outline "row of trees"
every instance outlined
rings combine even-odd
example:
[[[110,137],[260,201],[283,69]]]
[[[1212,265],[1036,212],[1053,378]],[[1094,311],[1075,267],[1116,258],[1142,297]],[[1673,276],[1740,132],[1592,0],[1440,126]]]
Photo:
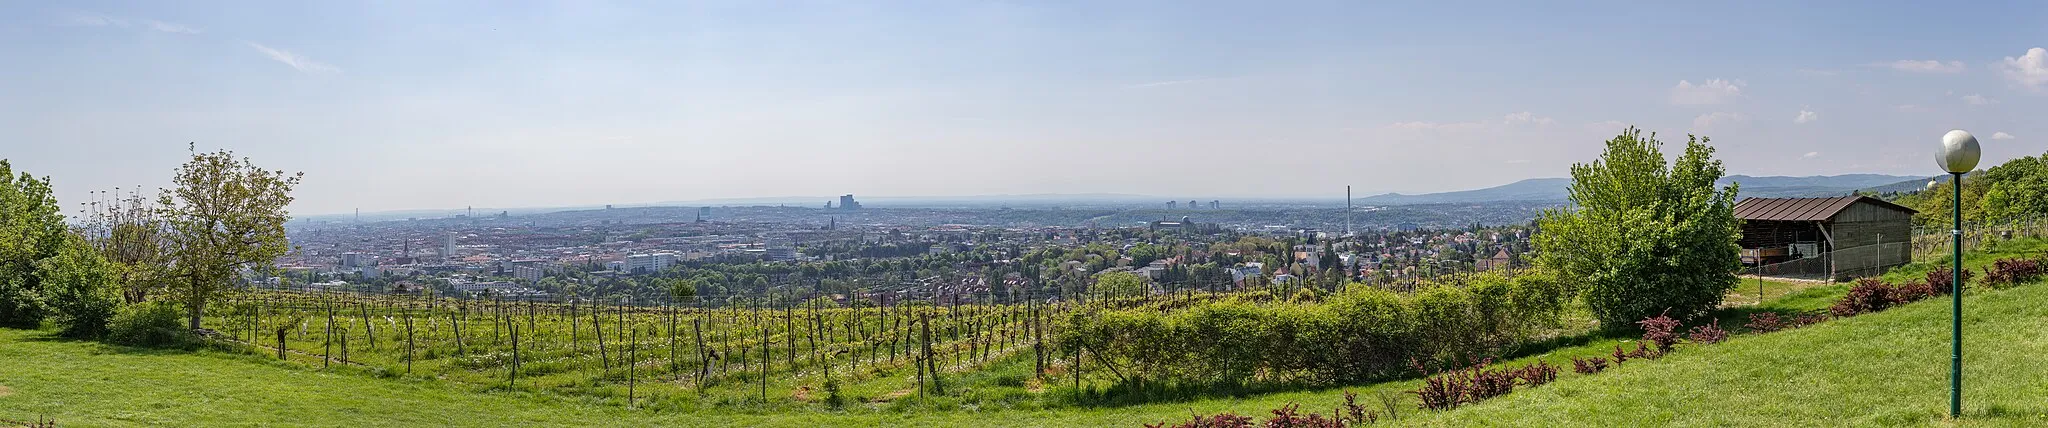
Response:
[[[160,191],[153,201],[140,191],[95,193],[95,201],[83,204],[76,222],[67,222],[51,192],[50,178],[15,172],[7,161],[0,159],[0,325],[30,329],[52,322],[68,337],[95,338],[107,334],[109,322],[121,306],[164,300],[183,306],[190,329],[197,329],[208,304],[217,300],[249,270],[265,268],[289,249],[283,231],[292,188],[300,182],[302,174],[265,170],[227,151],[204,153],[195,150],[173,178],[174,187]]]
[[[1983,171],[1973,173],[1964,179],[1962,212],[1966,220],[1973,223],[2005,223],[2020,220],[2038,219],[2048,214],[2048,152],[2040,156],[2031,156],[2014,159]],[[1922,191],[1901,196],[1897,202],[1917,210],[1916,223],[1945,229],[1952,213],[1952,186],[1945,183]]]

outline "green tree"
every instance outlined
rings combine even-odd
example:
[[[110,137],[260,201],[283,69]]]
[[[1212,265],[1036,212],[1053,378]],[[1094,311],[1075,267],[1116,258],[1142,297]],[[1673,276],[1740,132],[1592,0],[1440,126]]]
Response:
[[[1097,293],[1107,296],[1135,296],[1144,294],[1146,289],[1145,284],[1146,280],[1133,273],[1125,272],[1111,272],[1097,276],[1093,290]]]
[[[46,314],[41,294],[41,279],[35,272],[37,262],[56,254],[61,244],[66,228],[47,178],[38,179],[24,172],[16,176],[9,162],[0,159],[0,325],[30,328],[38,327]]]
[[[269,264],[289,249],[283,226],[289,218],[286,208],[292,200],[290,192],[300,181],[304,174],[264,170],[246,158],[236,159],[231,152],[223,150],[211,153],[194,152],[191,159],[179,169],[174,181],[177,187],[160,194],[158,206],[162,218],[169,227],[170,256],[176,277],[171,286],[174,298],[184,305],[190,328],[198,329],[207,303],[217,299],[236,277],[239,270]]]
[[[138,188],[124,196],[118,188],[111,192],[98,192],[106,198],[96,197],[85,216],[82,233],[107,261],[117,264],[120,277],[116,280],[122,289],[123,299],[128,303],[141,303],[157,293],[162,286],[162,276],[165,266],[165,230],[156,210]]]
[[[698,295],[697,282],[689,279],[668,279],[666,284],[668,293],[678,302],[686,301],[691,299]]]
[[[121,267],[108,261],[82,237],[68,233],[57,255],[39,261],[37,266],[42,282],[43,301],[50,307],[52,321],[60,328],[60,334],[68,337],[92,339],[104,336],[121,300],[121,289],[117,281]]]
[[[2030,156],[2012,160],[1985,171],[1981,178],[1990,184],[1981,199],[1983,215],[1988,221],[2010,221],[2040,216],[2048,213],[2048,153],[2040,157]]]
[[[1636,321],[1663,313],[1682,318],[1697,315],[1718,305],[1726,291],[1736,284],[1735,270],[1739,267],[1739,224],[1732,211],[1737,189],[1734,185],[1718,190],[1714,184],[1725,172],[1706,139],[1689,135],[1685,151],[1676,161],[1668,164],[1654,135],[1645,136],[1633,126],[1608,142],[1601,158],[1589,164],[1574,164],[1569,195],[1572,207],[1545,211],[1538,222],[1543,232],[1533,237],[1540,265],[1571,281],[1595,316],[1608,328],[1629,328]]]

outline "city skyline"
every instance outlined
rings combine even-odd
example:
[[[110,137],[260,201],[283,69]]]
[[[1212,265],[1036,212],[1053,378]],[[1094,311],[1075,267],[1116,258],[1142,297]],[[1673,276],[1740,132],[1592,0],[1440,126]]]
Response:
[[[2045,9],[2036,5],[1753,4],[1707,9],[1631,4],[1445,6],[1421,5],[1154,3],[650,4],[243,5],[90,2],[0,6],[0,55],[26,65],[0,69],[0,140],[16,169],[51,178],[64,207],[74,207],[93,190],[165,187],[191,141],[202,151],[228,148],[266,168],[307,172],[291,210],[306,215],[479,207],[583,206],[799,195],[943,196],[1118,193],[1177,199],[1334,197],[1340,186],[1356,186],[1360,195],[1464,190],[1567,174],[1568,165],[1597,157],[1601,141],[1632,123],[1677,144],[1689,131],[1711,136],[1731,174],[1804,176],[1864,173],[1932,176],[1935,141],[1950,128],[1969,129],[1985,142],[1985,166],[2043,151],[2043,127],[2027,120],[2048,106],[2048,33],[2027,20]]]

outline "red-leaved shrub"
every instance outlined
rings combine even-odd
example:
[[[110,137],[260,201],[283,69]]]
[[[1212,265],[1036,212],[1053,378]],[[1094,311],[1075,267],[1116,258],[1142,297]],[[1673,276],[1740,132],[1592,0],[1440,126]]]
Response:
[[[1896,286],[1893,291],[1893,297],[1897,303],[1902,304],[1922,300],[1936,296],[1937,294],[1934,287],[1923,282],[1913,282]]]
[[[1466,392],[1466,403],[1475,403],[1512,392],[1517,380],[1517,376],[1509,371],[1502,369],[1487,369],[1488,361],[1480,363],[1469,369],[1467,376],[1471,380],[1470,387]]]
[[[1333,413],[1343,422],[1363,426],[1374,424],[1379,418],[1378,412],[1371,410],[1366,406],[1359,404],[1356,400],[1357,393],[1347,390],[1344,394],[1344,402],[1342,407]]]
[[[1937,295],[1945,295],[1952,292],[1955,280],[1953,272],[1949,267],[1938,267],[1925,275],[1926,283],[1932,287]],[[1967,286],[1973,275],[1972,271],[1966,269],[1961,272],[1963,285]]]
[[[1827,313],[1807,313],[1795,317],[1793,323],[1795,327],[1803,327],[1813,325],[1828,320],[1829,316]]]
[[[1608,366],[1608,359],[1601,357],[1594,357],[1586,358],[1572,357],[1575,372],[1581,374],[1594,374],[1605,370]]]
[[[1644,329],[1642,340],[1654,343],[1659,353],[1663,353],[1671,351],[1678,340],[1676,332],[1681,325],[1679,321],[1664,315],[1645,319],[1637,323]]]
[[[1836,317],[1845,317],[1880,311],[1899,303],[1894,295],[1895,288],[1877,279],[1867,278],[1861,280],[1849,290],[1847,294],[1830,307],[1829,312]]]
[[[2048,272],[2044,272],[2043,263],[2039,260],[2019,258],[1996,260],[1993,265],[1985,268],[1985,277],[1982,283],[1994,287],[2007,287],[2035,281]]]
[[[1637,341],[1635,350],[1628,353],[1628,358],[1639,359],[1656,359],[1664,355],[1665,352],[1650,347],[1643,342]]]
[[[1418,397],[1421,408],[1433,410],[1448,410],[1461,404],[1466,395],[1466,391],[1470,388],[1470,381],[1459,372],[1453,372],[1442,375],[1427,377],[1424,384],[1418,389],[1410,392]]]
[[[1533,387],[1543,385],[1555,380],[1558,372],[1557,368],[1539,360],[1537,363],[1525,366],[1515,371],[1515,376],[1521,380],[1524,386]]]
[[[1788,321],[1775,312],[1763,312],[1759,313],[1754,313],[1749,315],[1749,321],[1744,327],[1752,332],[1759,333],[1768,333],[1782,330],[1788,327]]]
[[[1713,344],[1721,342],[1727,339],[1727,333],[1722,329],[1718,327],[1718,320],[1711,324],[1696,326],[1691,329],[1688,333],[1688,337],[1692,342],[1702,344]]]
[[[1313,413],[1304,416],[1297,414],[1298,404],[1289,403],[1281,408],[1272,410],[1274,416],[1266,421],[1263,427],[1272,428],[1344,428],[1344,423],[1338,419],[1326,418],[1319,414]]]
[[[1195,415],[1192,420],[1173,425],[1159,424],[1146,424],[1146,428],[1252,428],[1256,426],[1251,418],[1228,413],[1208,416]]]

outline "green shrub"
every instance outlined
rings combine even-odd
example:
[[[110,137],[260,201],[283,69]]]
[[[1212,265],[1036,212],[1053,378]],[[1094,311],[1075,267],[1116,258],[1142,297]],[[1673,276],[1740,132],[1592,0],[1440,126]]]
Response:
[[[115,281],[118,276],[115,265],[109,262],[79,237],[70,236],[57,255],[42,260],[37,263],[37,273],[42,279],[43,302],[50,310],[50,320],[59,327],[61,335],[75,338],[94,339],[104,336],[121,298],[120,291]]]
[[[1733,273],[1739,268],[1739,223],[1732,211],[1738,187],[1717,188],[1715,184],[1725,172],[1705,138],[1689,137],[1681,155],[1668,162],[1656,137],[1631,128],[1609,141],[1600,159],[1592,163],[1573,165],[1568,207],[1544,211],[1538,223],[1542,232],[1533,237],[1538,265],[1571,281],[1591,312],[1607,329],[1631,329],[1636,321],[1663,313],[1686,320],[1715,308],[1737,280]]]
[[[148,302],[122,307],[113,318],[109,326],[108,342],[123,345],[145,347],[186,347],[193,343],[193,336],[187,328],[181,307],[169,302]]]
[[[1172,383],[1223,385],[1263,382],[1302,382],[1325,384],[1386,378],[1404,373],[1412,360],[1451,361],[1523,341],[1540,326],[1554,324],[1565,300],[1557,284],[1542,277],[1522,278],[1495,277],[1469,287],[1441,285],[1407,296],[1358,284],[1314,302],[1261,302],[1250,299],[1231,299],[1193,304],[1181,311],[1143,305],[1129,309],[1077,312],[1067,319],[1055,339],[1063,354],[1085,349],[1091,356],[1109,362],[1123,378]]]

